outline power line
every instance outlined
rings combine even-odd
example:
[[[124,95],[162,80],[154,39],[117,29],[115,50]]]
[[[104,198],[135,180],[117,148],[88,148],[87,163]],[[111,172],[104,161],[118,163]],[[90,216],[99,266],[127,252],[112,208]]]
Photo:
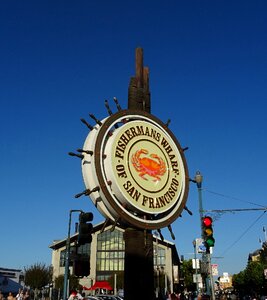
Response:
[[[247,229],[223,252],[221,256],[224,256],[233,246],[237,244],[248,231],[261,219],[266,212],[267,211],[267,207],[253,202],[247,201],[231,196],[216,192],[205,189],[202,189],[209,193],[214,194],[218,196],[231,199],[236,200],[240,202],[247,203],[256,206],[258,206],[258,208],[247,208],[227,209],[221,209],[207,210],[203,210],[203,212],[212,212],[216,213],[221,214],[228,212],[236,212],[255,211],[263,211],[263,212]]]
[[[231,199],[246,203],[261,207],[265,207],[264,206],[253,202],[247,201],[231,196],[216,192],[208,190],[209,189],[202,189],[209,193],[214,194],[218,196]]]
[[[261,208],[248,208],[232,209],[217,209],[207,210],[203,210],[203,212],[214,212],[219,213],[230,212],[234,212],[251,211],[256,211],[263,210],[265,212],[267,211],[267,207],[263,207]]]
[[[264,210],[264,211],[250,226],[242,233],[240,237],[236,240],[227,248],[226,249],[222,254],[221,256],[224,256],[226,252],[227,253],[237,242],[239,242],[242,237],[258,222],[263,216],[266,212],[266,210]]]

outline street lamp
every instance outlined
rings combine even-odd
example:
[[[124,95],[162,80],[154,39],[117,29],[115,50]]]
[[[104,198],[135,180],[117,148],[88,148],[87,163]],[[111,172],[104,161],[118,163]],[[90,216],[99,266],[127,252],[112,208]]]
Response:
[[[201,235],[203,235],[202,228],[203,209],[202,198],[202,185],[203,177],[200,172],[201,171],[197,171],[195,177],[195,181],[197,185],[198,191],[199,208],[200,221],[201,227]]]

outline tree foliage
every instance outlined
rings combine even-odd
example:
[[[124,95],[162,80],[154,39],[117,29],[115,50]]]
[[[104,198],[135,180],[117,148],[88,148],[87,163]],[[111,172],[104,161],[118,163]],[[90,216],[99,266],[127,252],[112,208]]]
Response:
[[[69,289],[72,290],[80,290],[81,287],[79,283],[79,278],[71,274],[69,280]],[[56,290],[57,289],[63,291],[64,283],[64,275],[59,275],[59,276],[55,278],[55,282],[54,282]]]
[[[193,276],[194,272],[192,264],[192,259],[188,260],[184,260],[181,266],[181,275],[184,279],[184,284],[185,288],[189,291],[195,291],[196,289],[196,285],[193,281]]]
[[[253,294],[255,295],[264,294],[265,282],[264,274],[264,270],[266,267],[266,263],[261,261],[250,261],[247,265],[246,269],[237,274],[233,275],[233,285],[236,290],[240,292],[239,293],[243,295],[247,294],[249,295]]]
[[[40,263],[36,263],[28,267],[24,267],[25,277],[25,285],[28,286],[33,289],[37,289],[39,290],[43,287],[52,282],[52,277],[53,271],[51,266],[47,266],[44,264]]]

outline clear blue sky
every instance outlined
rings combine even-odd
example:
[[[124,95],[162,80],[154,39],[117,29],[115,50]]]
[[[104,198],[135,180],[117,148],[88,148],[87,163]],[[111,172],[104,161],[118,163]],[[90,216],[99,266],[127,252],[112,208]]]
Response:
[[[68,152],[81,148],[88,131],[79,118],[85,118],[89,121],[88,113],[94,113],[100,120],[108,115],[103,100],[108,99],[115,111],[112,101],[114,95],[118,98],[122,107],[127,108],[127,95],[129,79],[135,74],[135,49],[141,46],[144,50],[144,64],[150,68],[150,82],[152,113],[163,121],[171,120],[170,128],[184,147],[190,147],[186,154],[190,177],[194,178],[196,171],[200,170],[204,177],[203,186],[203,205],[205,210],[240,208],[258,208],[266,206],[267,126],[267,17],[267,4],[265,0],[243,1],[181,1],[177,0],[159,1],[92,1],[88,0],[68,1],[19,1],[7,0],[1,2],[0,17],[0,99],[1,103],[0,118],[1,234],[0,267],[21,268],[37,262],[51,263],[51,252],[48,247],[54,239],[63,239],[67,234],[69,209],[81,209],[95,212],[94,224],[104,220],[86,196],[75,200],[74,195],[84,190],[79,159],[68,156]],[[214,252],[214,263],[219,263],[219,272],[237,273],[246,267],[247,255],[260,247],[259,238],[264,239],[263,226],[267,225],[266,215],[262,210],[236,213],[227,213],[216,219],[214,226],[216,245]],[[190,216],[185,212],[173,225],[178,252],[187,259],[192,258],[193,249],[192,240],[200,235],[197,190],[195,184],[191,183],[187,205],[194,215]],[[163,230],[165,238],[171,240],[168,230]]]

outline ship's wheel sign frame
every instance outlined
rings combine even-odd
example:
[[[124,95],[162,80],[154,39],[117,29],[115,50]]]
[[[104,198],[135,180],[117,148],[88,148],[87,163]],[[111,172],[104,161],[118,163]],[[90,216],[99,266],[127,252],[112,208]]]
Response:
[[[103,120],[88,134],[83,147],[85,153],[82,162],[82,171],[85,184],[88,190],[95,190],[90,197],[101,213],[107,218],[144,229],[159,229],[169,225],[178,218],[185,206],[189,190],[188,169],[183,151],[179,143],[169,128],[156,117],[146,112],[128,109],[120,111]]]

